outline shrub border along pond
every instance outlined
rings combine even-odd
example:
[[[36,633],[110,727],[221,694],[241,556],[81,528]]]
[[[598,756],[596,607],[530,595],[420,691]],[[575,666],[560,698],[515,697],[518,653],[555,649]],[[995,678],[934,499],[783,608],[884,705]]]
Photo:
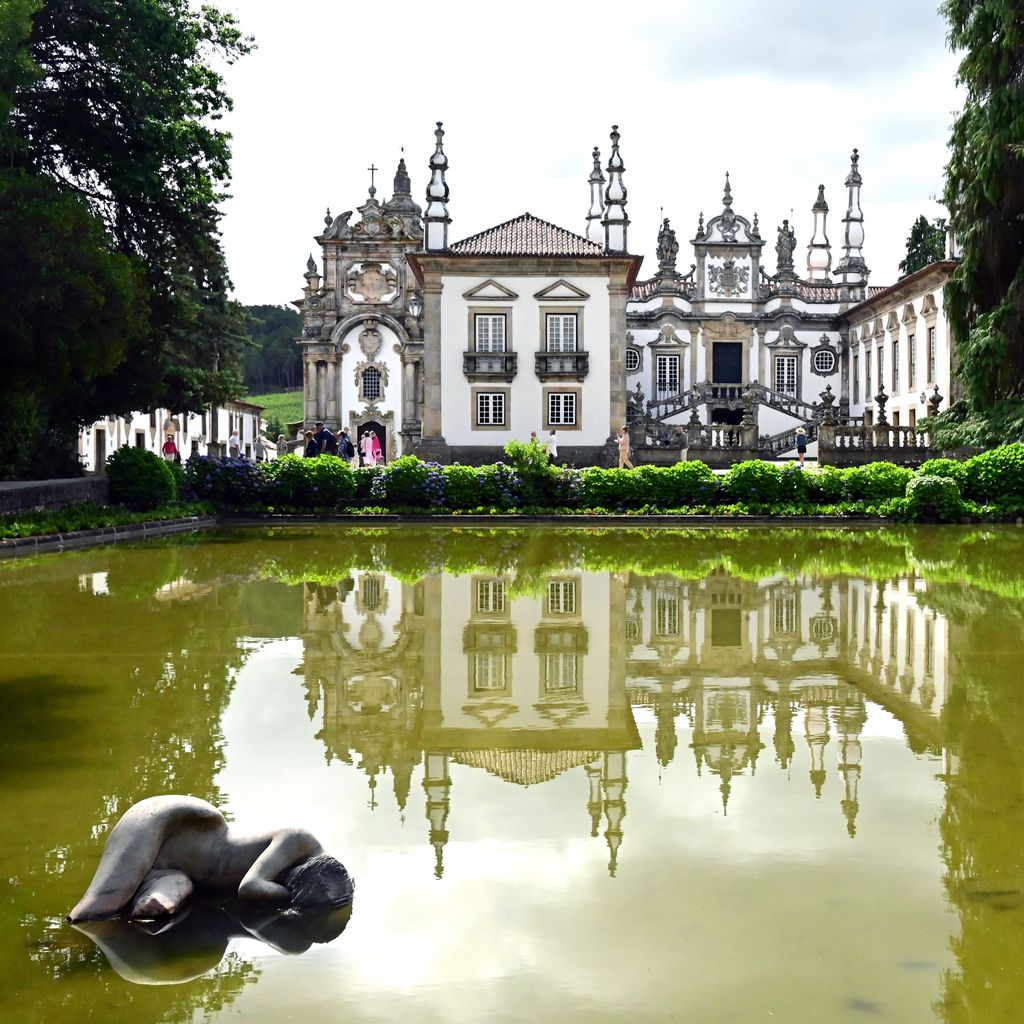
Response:
[[[842,469],[829,466],[806,470],[754,460],[738,464],[719,476],[697,460],[630,470],[548,466],[545,449],[540,444],[511,442],[505,448],[506,461],[483,467],[426,463],[407,455],[383,467],[355,469],[330,454],[310,459],[292,456],[265,463],[197,456],[182,469],[140,449],[119,449],[108,461],[114,507],[80,503],[52,512],[20,512],[0,516],[0,548],[15,538],[51,537],[50,546],[61,547],[88,532],[104,538],[131,524],[176,523],[210,525],[214,514],[302,521],[309,518],[396,519],[452,518],[463,523],[477,517],[554,520],[570,523],[626,521],[717,523],[741,521],[751,525],[781,519],[791,523],[899,521],[906,522],[1014,521],[1024,517],[1024,444],[1010,444],[961,462],[934,458],[914,471],[883,462]],[[191,504],[164,504],[180,498],[191,499]]]
[[[406,455],[385,466],[352,470],[347,463],[328,454],[310,459],[292,456],[259,465],[245,460],[193,457],[185,468],[184,485],[189,494],[222,512],[251,515],[453,516],[596,517],[621,516],[745,518],[886,519],[908,522],[1007,521],[1024,516],[1024,444],[1013,444],[984,453],[962,463],[944,459],[930,460],[914,471],[885,462],[841,469],[829,466],[808,470],[754,460],[740,463],[721,476],[699,461],[682,461],[670,466],[643,466],[630,470],[549,466],[542,445],[511,442],[505,447],[505,461],[488,466],[438,465]]]

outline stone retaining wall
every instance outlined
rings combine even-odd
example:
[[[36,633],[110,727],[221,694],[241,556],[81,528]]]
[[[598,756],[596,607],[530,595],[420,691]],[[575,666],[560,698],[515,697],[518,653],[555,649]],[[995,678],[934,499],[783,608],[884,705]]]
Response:
[[[37,481],[18,481],[0,482],[0,514],[31,510],[55,510],[72,503],[89,501],[99,504],[107,504],[110,486],[106,475],[93,475],[78,478]]]
[[[217,523],[217,516],[203,516],[171,520],[161,520],[25,538],[0,539],[0,558],[25,557],[43,553],[108,545],[127,540],[137,540],[215,527]]]

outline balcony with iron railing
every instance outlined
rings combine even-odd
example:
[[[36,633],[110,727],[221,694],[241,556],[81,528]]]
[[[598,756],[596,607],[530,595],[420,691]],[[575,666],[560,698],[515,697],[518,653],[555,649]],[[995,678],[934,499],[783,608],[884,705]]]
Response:
[[[464,374],[469,381],[501,381],[510,382],[517,374],[517,352],[489,352],[467,351],[464,354],[463,365]]]
[[[585,351],[563,352],[551,352],[544,351],[535,353],[535,369],[537,377],[542,381],[555,380],[573,380],[582,381],[589,374],[589,353]]]

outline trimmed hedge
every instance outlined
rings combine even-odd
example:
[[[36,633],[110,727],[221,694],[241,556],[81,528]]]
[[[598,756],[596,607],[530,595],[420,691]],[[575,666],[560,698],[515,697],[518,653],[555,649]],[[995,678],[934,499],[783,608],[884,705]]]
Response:
[[[148,509],[174,502],[178,495],[178,480],[171,467],[161,456],[144,449],[126,445],[115,450],[106,460],[106,471],[109,482],[109,495],[111,502],[133,510]]]
[[[505,451],[508,461],[478,468],[460,465],[441,466],[406,455],[385,466],[352,470],[346,462],[328,454],[309,459],[289,455],[275,462],[253,463],[246,460],[192,457],[185,468],[185,484],[189,496],[231,511],[266,512],[456,513],[556,514],[574,512],[643,514],[665,512],[678,514],[876,516],[908,520],[958,521],[968,518],[1011,518],[1024,514],[1024,445],[1008,445],[961,463],[943,459],[929,460],[917,472],[885,462],[843,469],[829,466],[808,470],[754,460],[740,463],[721,476],[699,461],[684,461],[668,466],[642,466],[632,470],[592,468],[574,469],[546,464],[532,445],[520,445]]]

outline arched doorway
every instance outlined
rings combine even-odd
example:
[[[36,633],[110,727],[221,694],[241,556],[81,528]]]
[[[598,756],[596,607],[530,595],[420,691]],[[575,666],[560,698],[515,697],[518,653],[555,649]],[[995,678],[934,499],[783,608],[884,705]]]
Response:
[[[383,424],[373,420],[364,422],[357,425],[357,451],[359,455],[359,465],[362,466],[374,464],[367,457],[368,448],[364,446],[364,439],[372,435],[376,436],[379,446],[381,463],[387,462],[387,432]]]

